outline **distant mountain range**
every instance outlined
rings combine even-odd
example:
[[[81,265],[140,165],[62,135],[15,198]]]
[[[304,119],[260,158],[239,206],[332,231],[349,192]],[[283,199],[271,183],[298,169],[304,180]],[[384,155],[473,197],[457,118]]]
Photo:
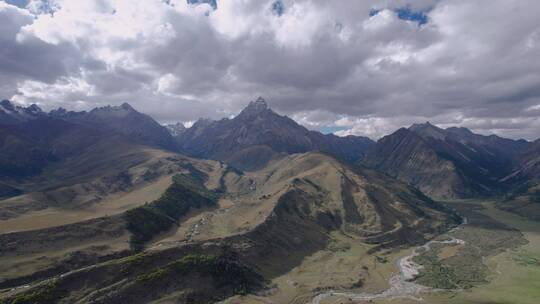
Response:
[[[514,166],[512,173],[501,180],[507,185],[511,185],[510,190],[504,200],[500,202],[499,206],[505,209],[536,220],[540,220],[540,139],[529,144],[520,156]]]
[[[2,100],[0,103],[0,122],[3,124],[15,124],[23,122],[34,119],[38,117],[46,115],[37,105],[33,104],[28,107],[23,107],[14,105],[10,101],[6,100]]]
[[[131,147],[135,145],[146,145],[166,149],[175,149],[175,143],[168,131],[150,117],[136,111],[127,104],[116,107],[97,108],[88,112],[79,112],[67,111],[61,108],[47,113],[43,112],[38,106],[32,105],[26,108],[14,105],[5,99],[0,105],[0,197],[13,193],[17,193],[17,187],[7,186],[15,181],[21,180],[41,173],[44,168],[75,156],[79,156],[85,153],[103,153],[102,157],[106,159],[107,151],[116,151],[121,147]]]
[[[140,143],[167,149],[175,149],[175,144],[173,138],[166,129],[149,116],[138,112],[125,102],[119,106],[109,106],[96,108],[88,112],[84,111],[79,112],[69,111],[59,108],[48,113],[43,112],[37,105],[33,104],[28,107],[15,106],[9,100],[3,100],[0,104],[0,124],[18,127],[23,127],[27,123],[38,120],[47,121],[56,121],[60,120],[66,122],[95,129],[121,134],[134,141]]]
[[[71,122],[86,125],[108,131],[116,132],[123,135],[136,142],[175,151],[176,146],[174,140],[165,127],[162,126],[149,116],[141,113],[137,111],[126,102],[119,106],[109,106],[96,108],[88,112],[77,112],[67,111],[61,108],[51,111],[49,116]]]
[[[0,125],[7,126],[2,131],[5,136],[17,137],[17,145],[12,144],[3,151],[9,159],[9,149],[21,150],[22,145],[28,145],[26,151],[32,150],[32,155],[21,154],[20,158],[23,163],[3,172],[17,172],[18,177],[34,174],[49,161],[62,158],[57,147],[51,145],[58,137],[67,132],[74,131],[74,138],[62,142],[68,146],[84,140],[83,147],[87,147],[92,138],[108,137],[115,134],[135,143],[183,153],[190,156],[226,161],[243,170],[251,170],[261,168],[271,160],[288,154],[315,151],[324,152],[346,161],[353,162],[361,158],[374,143],[370,138],[353,136],[339,137],[331,134],[325,135],[319,132],[308,130],[287,117],[279,115],[270,109],[262,98],[250,103],[236,118],[216,121],[200,119],[190,128],[186,128],[180,123],[163,127],[149,116],[138,112],[126,103],[119,106],[108,106],[80,112],[70,111],[60,108],[45,114],[36,104],[26,107],[16,106],[6,100],[2,101],[0,109]],[[40,137],[42,130],[49,130],[47,137]],[[93,136],[86,135],[89,131]],[[81,138],[75,138],[79,133]]]
[[[37,174],[47,165],[80,153],[99,142],[110,142],[121,141],[131,144],[145,145],[180,153],[193,157],[223,161],[241,170],[259,170],[269,163],[290,154],[314,151],[322,152],[350,164],[354,163],[380,171],[415,186],[429,196],[439,199],[450,199],[507,195],[508,201],[535,202],[539,196],[537,186],[540,179],[540,143],[508,139],[493,135],[487,136],[476,134],[465,128],[454,127],[443,129],[429,123],[415,124],[408,128],[402,128],[376,142],[365,137],[353,136],[340,137],[306,129],[287,116],[280,115],[271,110],[263,97],[249,103],[237,116],[214,121],[201,118],[188,129],[180,123],[163,126],[147,115],[138,112],[126,103],[119,106],[108,106],[80,112],[68,111],[61,108],[45,113],[36,105],[25,107],[17,106],[6,100],[0,102],[0,179],[13,178],[18,179]],[[19,193],[17,188],[0,180],[0,197]]]
[[[433,201],[416,189],[387,175],[352,165],[375,143],[368,139],[350,136],[344,138],[307,130],[288,117],[277,115],[260,99],[251,103],[235,118],[216,121],[202,120],[185,130],[181,124],[165,127],[127,105],[99,108],[86,112],[75,112],[58,109],[45,114],[37,106],[17,107],[8,102],[2,102],[0,128],[0,285],[3,290],[26,284],[30,287],[7,298],[10,303],[41,295],[38,283],[54,278],[54,289],[47,298],[48,302],[91,302],[146,303],[163,299],[168,303],[172,293],[199,303],[210,303],[233,295],[239,290],[248,291],[297,266],[305,258],[332,245],[337,234],[346,241],[353,240],[374,254],[395,248],[423,243],[459,223],[460,219],[454,212]],[[177,151],[203,158],[214,158],[220,161],[187,157]],[[177,239],[167,241],[167,234]],[[152,293],[146,292],[151,283]]]
[[[186,128],[182,123],[178,122],[175,124],[171,124],[165,125],[166,129],[167,129],[171,136],[176,137],[181,135],[186,129]]]
[[[323,152],[345,161],[354,162],[361,158],[369,148],[373,146],[374,142],[368,138],[355,136],[339,137],[332,134],[325,134],[307,129],[288,117],[279,115],[270,109],[264,99],[258,98],[232,119],[225,118],[217,121],[213,121],[201,119],[176,137],[180,151],[190,156],[220,160],[227,162],[238,168],[250,170],[264,167],[271,160],[287,154],[315,151]]]
[[[540,141],[530,142],[475,134],[464,128],[442,129],[429,123],[402,128],[376,142],[364,137],[327,135],[307,129],[294,121],[271,110],[263,99],[259,97],[233,118],[214,121],[202,119],[186,129],[181,123],[165,126],[125,104],[78,112],[57,109],[46,113],[37,106],[21,107],[4,100],[0,105],[0,289],[6,291],[7,302],[48,302],[121,303],[182,302],[212,303],[237,294],[265,290],[273,280],[307,263],[313,268],[354,266],[349,271],[354,275],[343,280],[345,288],[357,288],[371,275],[379,272],[397,248],[425,243],[463,222],[457,211],[431,199],[497,197],[499,207],[540,221]],[[327,290],[329,286],[316,284],[309,290]],[[353,256],[352,264],[341,264],[347,256]],[[326,266],[329,257],[337,263]]]
[[[462,198],[484,196],[490,196],[503,193],[506,185],[500,180],[512,172],[516,161],[528,146],[528,142],[524,140],[513,140],[499,137],[494,135],[486,136],[475,134],[465,128],[454,128],[442,129],[429,123],[416,124],[407,129],[403,127],[390,135],[381,138],[361,163],[414,185],[427,194],[436,198]]]

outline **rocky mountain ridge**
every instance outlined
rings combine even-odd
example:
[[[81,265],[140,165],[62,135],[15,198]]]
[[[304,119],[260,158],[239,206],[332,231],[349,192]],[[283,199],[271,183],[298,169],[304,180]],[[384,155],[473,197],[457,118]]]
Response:
[[[42,111],[40,107],[35,104],[33,104],[27,107],[23,107],[15,105],[8,100],[2,100],[0,103],[0,123],[5,124],[15,124],[23,122],[34,119],[38,117],[46,115],[46,113]]]
[[[409,129],[402,128],[391,134],[380,139],[374,149],[371,150],[362,162],[362,164],[384,172],[401,180],[411,183],[430,196],[438,198],[461,198],[485,196],[491,196],[503,193],[505,185],[501,180],[512,171],[517,160],[529,144],[523,140],[513,140],[499,137],[494,135],[486,136],[475,134],[465,128],[454,128],[443,129],[428,123],[422,124],[414,124]]]
[[[242,170],[258,170],[270,162],[290,154],[314,151],[323,152],[349,163],[356,162],[383,172],[413,185],[434,198],[464,198],[500,195],[515,191],[523,182],[537,179],[538,144],[504,138],[494,135],[487,136],[476,134],[465,128],[451,127],[444,130],[430,123],[415,124],[380,139],[376,144],[368,138],[353,136],[340,137],[309,130],[287,117],[278,114],[271,109],[262,97],[251,102],[235,117],[218,120],[200,119],[187,129],[180,123],[163,127],[149,116],[138,112],[128,104],[96,108],[90,111],[75,112],[59,108],[48,113],[44,112],[36,105],[25,107],[17,106],[6,100],[0,102],[0,120],[4,149],[0,156],[3,174],[22,176],[34,174],[47,164],[77,151],[100,137],[110,137],[116,135],[134,143],[180,152],[190,156],[224,161]],[[19,193],[8,185],[2,185],[6,193]],[[86,139],[77,139],[77,133]],[[32,151],[30,155],[23,151]]]
[[[311,151],[317,151],[326,153],[343,160],[353,162],[359,159],[374,144],[369,138],[353,136],[339,137],[332,134],[324,134],[306,129],[287,116],[281,116],[269,108],[265,100],[261,97],[253,101],[235,117],[231,119],[226,118],[216,121],[200,119],[190,128],[186,130],[177,138],[181,152],[191,156],[214,159],[228,162],[241,169],[254,169],[261,168],[271,160],[287,154],[300,153]]]

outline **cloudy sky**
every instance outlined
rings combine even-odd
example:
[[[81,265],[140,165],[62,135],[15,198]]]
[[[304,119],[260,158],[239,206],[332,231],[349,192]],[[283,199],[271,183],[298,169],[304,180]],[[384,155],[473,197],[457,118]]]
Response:
[[[292,117],[309,128],[342,135],[353,134],[377,138],[400,127],[427,120],[442,126],[461,125],[485,134],[494,133],[508,137],[534,139],[540,136],[540,0],[479,0],[339,1],[315,0],[79,0],[10,0],[0,2],[0,97],[22,104],[36,103],[46,110],[61,106],[68,109],[81,110],[103,105],[127,102],[163,123],[176,121],[189,122],[201,117],[218,118],[233,115],[260,94],[278,112]]]

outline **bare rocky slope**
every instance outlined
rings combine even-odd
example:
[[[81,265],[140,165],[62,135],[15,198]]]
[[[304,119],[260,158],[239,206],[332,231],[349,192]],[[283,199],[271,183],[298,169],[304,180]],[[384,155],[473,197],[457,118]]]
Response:
[[[510,191],[498,205],[500,207],[506,210],[514,212],[526,217],[536,220],[540,220],[540,139],[530,144],[527,148],[517,159],[513,172],[501,180],[505,183],[512,186]]]
[[[486,136],[475,134],[464,128],[455,128],[441,129],[429,123],[414,125],[407,129],[403,128],[390,135],[383,137],[362,161],[363,165],[374,168],[415,186],[428,195],[435,198],[461,198],[480,197],[500,195],[508,191],[508,185],[500,181],[513,170],[516,159],[526,148],[528,144],[525,140],[514,140],[502,138],[494,135]]]

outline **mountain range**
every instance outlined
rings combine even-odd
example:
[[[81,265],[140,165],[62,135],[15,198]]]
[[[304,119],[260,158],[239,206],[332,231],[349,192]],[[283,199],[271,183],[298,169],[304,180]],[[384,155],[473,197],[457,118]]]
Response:
[[[268,107],[263,98],[250,103],[236,118],[216,121],[201,119],[190,128],[186,129],[181,123],[164,127],[148,116],[138,112],[126,103],[119,106],[108,106],[80,112],[68,111],[62,108],[45,113],[36,104],[26,108],[14,105],[5,99],[0,110],[0,124],[9,125],[13,132],[23,132],[27,129],[33,129],[32,124],[64,124],[61,130],[80,129],[91,130],[105,136],[116,134],[136,143],[178,152],[194,157],[207,158],[225,161],[241,169],[260,169],[271,160],[288,154],[315,151],[327,153],[345,161],[353,162],[361,158],[374,143],[370,138],[353,136],[341,137],[309,130],[285,116],[278,115]],[[44,147],[35,158],[25,157],[26,160],[33,159],[38,163],[44,163],[44,158],[59,158],[50,150],[54,147]]]
[[[519,158],[511,173],[501,181],[512,186],[506,196],[504,200],[498,204],[503,209],[517,213],[523,216],[537,220],[540,220],[540,140],[536,140],[528,145]]]
[[[95,153],[99,147],[113,151],[122,146],[143,145],[159,148],[174,149],[175,145],[173,138],[163,127],[147,115],[141,114],[126,104],[116,107],[97,108],[89,112],[73,112],[60,109],[45,113],[37,105],[32,105],[27,108],[15,106],[8,101],[2,101],[0,109],[0,136],[0,178],[0,182],[15,184],[24,179],[40,174],[45,168],[62,162],[76,156],[80,157],[87,152]]]
[[[194,123],[192,127],[180,133],[176,136],[180,152],[196,157],[214,159],[224,161],[242,170],[258,169],[263,167],[270,161],[283,155],[313,151],[323,152],[345,161],[353,162],[361,158],[370,147],[374,145],[373,141],[365,137],[351,136],[341,137],[309,130],[287,117],[279,115],[270,109],[264,99],[259,97],[232,119],[225,118],[217,121],[206,120],[202,119]]]
[[[331,283],[346,289],[359,288],[365,282],[378,277],[388,258],[397,250],[425,243],[461,223],[462,219],[454,210],[432,199],[500,197],[497,207],[538,220],[540,184],[540,140],[530,142],[476,134],[465,128],[440,128],[428,122],[401,129],[375,142],[365,137],[353,136],[341,137],[309,130],[294,121],[271,110],[264,99],[258,98],[234,117],[214,121],[202,118],[187,129],[180,123],[164,126],[127,104],[77,112],[60,108],[46,113],[37,106],[21,107],[4,100],[0,104],[0,293],[7,303],[210,303],[239,294],[269,292],[272,282],[299,269],[328,269],[326,263],[335,258],[338,266],[347,266],[345,279]],[[330,288],[319,281],[310,279],[303,287],[313,292]],[[362,256],[362,263],[343,264],[352,256]]]
[[[272,112],[262,100],[256,100],[234,119],[195,124],[187,129],[176,128],[170,132],[148,116],[139,113],[128,105],[98,108],[87,112],[73,112],[60,109],[45,113],[35,106],[24,108],[2,103],[16,110],[2,111],[8,119],[1,122],[2,165],[0,209],[0,290],[9,303],[146,303],[154,301],[209,303],[238,293],[256,291],[268,285],[268,281],[290,271],[311,255],[347,238],[361,245],[366,255],[422,243],[458,224],[461,220],[454,212],[433,201],[413,187],[370,169],[355,167],[353,163],[361,158],[371,141],[364,138],[345,138],[309,131],[288,118]],[[179,153],[189,147],[191,156],[198,152],[207,157],[224,160],[228,150],[235,155],[236,166],[210,159],[192,158]],[[258,161],[245,157],[252,146],[270,151],[271,157]],[[357,269],[366,277],[377,271],[375,265]],[[242,157],[249,163],[249,170],[240,170]],[[362,146],[346,145],[357,140]]]
[[[96,108],[88,112],[71,112],[61,108],[51,111],[49,116],[77,124],[85,125],[101,129],[104,131],[112,131],[123,135],[130,139],[139,143],[171,150],[175,150],[175,144],[173,138],[166,129],[149,116],[138,112],[127,103],[123,103],[122,105],[113,107],[111,106]]]
[[[495,135],[485,136],[472,133],[469,129],[453,127],[442,129],[429,123],[415,124],[408,128],[401,128],[394,133],[380,139],[375,146],[362,161],[363,165],[379,170],[417,187],[425,193],[436,198],[449,199],[475,197],[485,197],[499,195],[507,190],[508,184],[501,181],[513,171],[518,164],[529,144],[526,140],[513,140],[499,137]]]
[[[6,100],[1,102],[0,111],[3,150],[0,156],[1,176],[19,178],[35,174],[48,164],[81,152],[92,144],[112,137],[128,142],[181,153],[193,157],[223,161],[240,170],[259,170],[271,162],[291,154],[313,151],[323,152],[347,163],[354,163],[380,171],[414,186],[433,198],[446,199],[477,197],[486,197],[519,192],[514,189],[526,179],[530,182],[538,179],[537,157],[539,153],[538,141],[530,143],[524,140],[514,140],[492,135],[486,136],[473,133],[469,129],[453,127],[442,129],[428,122],[400,129],[376,142],[366,137],[352,136],[341,137],[309,130],[288,117],[279,115],[269,108],[265,100],[259,97],[232,119],[226,118],[219,120],[200,119],[187,129],[180,123],[162,126],[149,116],[138,112],[127,103],[117,106],[108,106],[80,112],[68,111],[61,108],[45,113],[36,105],[25,107],[16,106]],[[2,194],[18,190],[4,184]]]

